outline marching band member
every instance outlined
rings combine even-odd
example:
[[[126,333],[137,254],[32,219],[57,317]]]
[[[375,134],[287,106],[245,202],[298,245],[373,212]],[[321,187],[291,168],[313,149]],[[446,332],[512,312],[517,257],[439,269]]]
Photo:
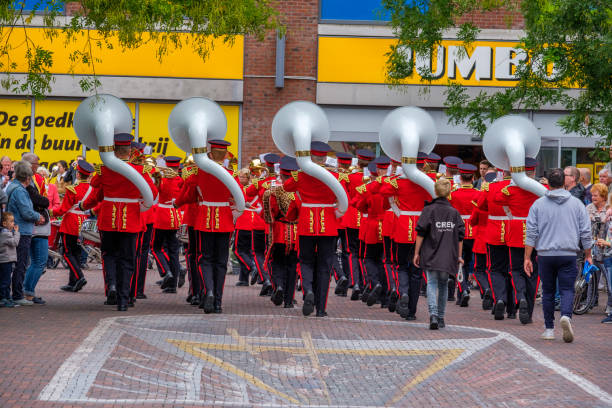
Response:
[[[177,237],[177,231],[182,223],[180,212],[174,207],[173,202],[175,198],[181,190],[183,184],[183,180],[179,174],[180,157],[174,156],[167,156],[165,159],[167,170],[160,170],[161,178],[159,182],[159,202],[156,209],[152,242],[152,251],[158,267],[162,272],[164,276],[161,286],[163,293],[176,293],[180,271],[179,255],[180,243]]]
[[[395,312],[399,298],[398,287],[397,265],[395,261],[395,242],[393,238],[395,226],[398,217],[394,211],[399,211],[394,197],[388,197],[389,208],[385,212],[382,229],[383,241],[383,267],[389,284],[387,298],[388,296],[388,308],[391,313]],[[397,168],[401,169],[400,162],[390,159],[391,165],[390,178],[397,178]]]
[[[337,219],[335,210],[336,196],[323,182],[301,171],[292,172],[292,177],[286,180],[283,185],[285,192],[296,192],[302,203],[298,221],[299,249],[299,259],[303,283],[304,302],[302,311],[305,316],[310,315],[316,307],[316,317],[323,317],[327,315],[326,307],[332,261],[337,245],[337,227],[339,223]],[[324,166],[327,154],[331,149],[325,142],[312,142],[311,148],[312,162]],[[333,173],[337,178],[337,173]]]
[[[229,190],[221,181],[211,174],[205,172],[198,168],[185,182],[187,186],[175,201],[173,205],[177,208],[187,203],[198,202],[198,209],[194,227],[198,235],[198,247],[197,251],[198,267],[202,274],[204,285],[204,293],[200,295],[200,301],[205,313],[222,313],[222,300],[229,253],[230,236],[234,229],[234,224],[231,206],[232,196]],[[221,165],[227,153],[227,147],[231,144],[223,140],[209,140],[210,148],[209,157]],[[226,169],[232,176],[234,171]]]
[[[78,244],[78,240],[82,223],[87,218],[87,214],[77,208],[80,201],[87,198],[92,190],[88,180],[94,169],[92,165],[80,159],[77,163],[77,185],[66,185],[66,192],[62,201],[61,206],[53,211],[53,216],[58,217],[63,216],[59,231],[62,236],[64,251],[63,257],[68,265],[69,275],[69,283],[59,288],[64,291],[79,292],[87,282],[82,271],[80,266],[81,248]]]
[[[235,286],[248,286],[250,275],[254,278],[252,282],[254,284],[256,280],[256,271],[253,248],[253,224],[255,220],[255,211],[249,211],[255,209],[251,208],[236,219],[233,251],[240,264],[240,269],[238,281]],[[247,190],[251,185],[249,169],[245,168],[239,171],[238,179],[246,198],[247,196]],[[248,203],[248,199],[244,200]]]
[[[454,189],[456,185],[458,185],[460,181],[459,178],[459,172],[458,167],[463,161],[459,157],[453,156],[447,156],[442,159],[446,167],[446,171],[445,176],[451,183],[451,189]],[[456,276],[454,275],[449,275],[448,288],[448,301],[454,301],[456,300],[455,296]]]
[[[336,283],[335,294],[339,296],[346,297],[350,281],[350,267],[349,262],[350,252],[347,231],[343,221],[338,227],[338,236],[341,248],[340,265],[334,269],[337,275],[336,278]],[[337,166],[337,171],[340,183],[345,183],[349,181],[350,167],[352,162],[353,156],[352,154],[343,152],[336,152]]]
[[[469,266],[472,260],[474,241],[473,229],[470,221],[471,215],[480,195],[479,191],[473,188],[473,182],[474,172],[478,169],[474,165],[466,163],[462,163],[457,166],[460,174],[460,183],[451,193],[449,200],[452,206],[461,214],[465,227],[465,233],[463,241],[463,247],[461,256],[464,261],[463,279],[457,278],[458,293],[457,302],[461,307],[468,307],[470,297],[469,282]]]
[[[136,241],[138,233],[142,230],[140,204],[141,195],[137,187],[122,175],[102,165],[99,172],[92,180],[90,184],[95,190],[79,203],[79,209],[83,211],[91,209],[101,202],[98,219],[98,227],[101,237],[101,247],[108,290],[107,304],[116,303],[118,311],[127,311],[130,294],[130,281],[134,270],[136,250]],[[133,139],[132,134],[122,133],[115,135],[114,142],[115,147],[114,152],[118,158],[125,161],[129,160],[130,152],[130,144]],[[149,177],[145,179],[154,196],[157,197],[157,190]],[[129,163],[139,173],[144,174],[143,167]]]

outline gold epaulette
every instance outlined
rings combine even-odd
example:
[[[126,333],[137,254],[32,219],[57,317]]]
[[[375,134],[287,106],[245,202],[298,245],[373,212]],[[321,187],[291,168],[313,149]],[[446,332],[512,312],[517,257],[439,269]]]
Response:
[[[292,178],[293,178],[295,182],[297,182],[299,177],[299,171],[295,170],[297,171],[291,171]]]
[[[509,196],[510,194],[510,192],[509,192],[507,187],[509,186],[506,186],[502,188],[501,192],[506,195]]]
[[[349,178],[348,173],[342,172],[340,173],[338,173],[338,181],[344,181],[349,182],[350,179]]]
[[[392,177],[388,177],[390,178],[385,179],[385,183],[386,182],[390,184],[395,188],[396,188],[397,190],[398,186],[396,179]]]
[[[367,185],[365,184],[363,184],[361,185],[357,187],[356,186],[356,191],[361,194],[362,194],[366,191],[367,187]]]
[[[95,172],[100,175],[101,173],[101,171],[102,165],[98,163],[97,163],[93,165],[94,169]]]
[[[232,174],[232,178],[233,177],[235,178],[239,176],[239,171],[235,170],[233,170]]]
[[[65,188],[67,190],[73,193],[74,194],[76,194],[76,190],[75,190],[74,186],[70,185],[66,185]]]
[[[487,191],[488,193],[489,189],[489,183],[487,182],[483,182],[481,186],[481,188],[483,191]]]
[[[260,179],[256,179],[252,181],[252,184],[256,187],[254,188],[259,189],[259,185]]]
[[[290,192],[289,194],[288,192],[288,198],[289,196],[290,200],[294,201],[295,199],[295,194],[294,192]]]
[[[452,192],[457,191],[460,187],[460,186],[456,184],[454,185],[453,186],[451,190]]]
[[[382,176],[378,176],[376,179],[376,182],[381,183],[382,183],[383,179],[383,178]]]
[[[153,172],[154,168],[150,165],[146,164],[143,166],[142,174],[149,174],[149,175]]]
[[[267,182],[262,183],[262,188],[264,189],[268,189],[270,187],[270,183],[266,181]]]
[[[476,207],[478,207],[477,201],[476,203],[474,200],[471,200],[471,203]]]

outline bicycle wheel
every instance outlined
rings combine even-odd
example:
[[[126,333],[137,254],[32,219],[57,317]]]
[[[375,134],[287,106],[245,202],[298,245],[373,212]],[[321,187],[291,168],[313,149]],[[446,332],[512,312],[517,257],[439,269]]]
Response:
[[[579,275],[581,276],[576,280],[575,285],[575,291],[573,303],[573,310],[574,314],[581,315],[585,313],[589,310],[589,306],[587,302],[588,297],[586,288],[587,290],[588,285],[583,275]]]
[[[593,308],[598,294],[598,281],[597,274],[593,273],[589,282],[586,288],[586,293],[585,306],[589,306],[588,307],[587,311]]]

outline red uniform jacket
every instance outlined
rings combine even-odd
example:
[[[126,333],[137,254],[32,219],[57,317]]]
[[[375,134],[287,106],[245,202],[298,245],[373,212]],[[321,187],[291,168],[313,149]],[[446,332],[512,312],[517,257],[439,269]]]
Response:
[[[296,221],[298,218],[300,202],[299,201],[294,193],[289,193],[292,201],[285,217],[281,212],[276,197],[273,193],[270,197],[270,209],[273,219],[273,242],[286,245],[286,252],[293,250],[298,251],[299,246],[298,233],[298,226]]]
[[[188,203],[197,203],[198,207],[195,219],[194,227],[197,231],[226,233],[234,231],[234,224],[232,212],[229,204],[232,199],[232,195],[225,185],[214,176],[197,168],[193,172],[185,181],[185,187],[179,196],[175,201],[175,205],[178,207]],[[233,171],[226,169],[231,175]]]
[[[81,208],[85,210],[93,208],[100,202],[100,205],[96,212],[98,216],[98,230],[103,231],[110,231],[136,233],[142,231],[142,220],[140,208],[141,195],[138,189],[124,176],[102,165],[99,173],[94,176],[90,183],[94,191],[86,199],[82,201]],[[144,179],[151,189],[154,198],[157,198],[157,189],[144,170],[142,166],[129,163],[139,174],[147,175]]]
[[[288,192],[297,192],[298,198],[302,204],[299,214],[298,225],[298,234],[301,236],[336,236],[338,227],[342,225],[336,217],[335,210],[336,197],[333,192],[323,183],[317,179],[301,171],[292,172],[292,177],[288,179],[284,182],[284,189]],[[337,173],[330,172],[333,176],[338,177]]]
[[[474,239],[474,232],[471,223],[471,216],[481,194],[479,190],[474,189],[472,185],[467,186],[461,186],[454,191],[452,191],[449,200],[452,206],[460,213],[465,225],[465,234],[464,239]]]
[[[379,194],[380,188],[383,181],[383,177],[378,177],[376,180],[357,188],[357,196],[355,202],[355,207],[359,210],[368,214],[364,230],[363,241],[367,244],[373,244],[382,243],[383,239],[383,223],[386,211],[390,206],[388,199]]]
[[[508,216],[502,206],[495,203],[494,198],[498,191],[510,184],[510,179],[491,183],[483,184],[480,197],[477,202],[477,206],[479,210],[487,212],[488,216],[485,232],[485,239],[487,244],[494,245],[507,245]]]
[[[364,179],[364,175],[363,170],[359,170],[354,173],[349,174],[345,173],[339,173],[339,179],[347,192],[349,203],[354,199],[357,193],[355,190],[369,180]],[[347,211],[344,215],[342,221],[342,226],[345,228],[359,229],[362,224],[363,214],[352,205],[349,205]]]
[[[530,208],[534,201],[538,199],[538,196],[519,187],[514,185],[509,185],[499,190],[498,190],[493,198],[494,202],[498,205],[508,209],[512,216],[508,222],[508,229],[506,242],[509,247],[524,247],[525,243],[526,227],[526,220]]]
[[[183,212],[182,219],[183,224],[194,227],[198,209],[197,203],[189,203],[181,205],[180,208]],[[184,181],[193,174],[197,168],[196,164],[191,164],[184,167],[182,171],[182,177]],[[188,187],[187,183],[183,182],[182,186],[180,191],[175,198],[184,194]]]
[[[78,208],[78,202],[85,199],[91,194],[93,190],[89,183],[90,182],[82,181],[75,186],[66,186],[66,192],[59,208],[53,210],[53,216],[58,217],[63,216],[59,231],[59,232],[76,236],[80,234],[81,225],[84,220],[88,218],[86,214]]]
[[[256,230],[263,230],[268,231],[267,226],[262,217],[263,204],[257,190],[253,188],[253,184],[241,187],[245,196],[246,208],[242,215],[237,219],[235,228],[238,230],[245,230],[249,231]]]
[[[182,223],[180,211],[175,208],[172,201],[179,195],[183,185],[183,180],[179,175],[171,178],[162,178],[159,185],[159,203],[155,211],[155,217],[154,228],[166,230],[177,230]]]
[[[34,175],[34,183],[40,195],[47,197],[46,188],[46,182],[43,176],[37,173],[35,174]]]
[[[401,212],[395,224],[395,230],[392,238],[398,243],[414,243],[416,239],[416,225],[422,209],[423,209],[425,201],[431,200],[429,193],[421,187],[408,179],[403,177],[393,178],[390,177],[385,179],[380,188],[380,194],[384,197],[395,197],[395,200]]]
[[[476,209],[472,213],[470,222],[474,238],[474,242],[472,252],[480,254],[487,254],[486,241],[486,230],[488,219],[488,212]]]

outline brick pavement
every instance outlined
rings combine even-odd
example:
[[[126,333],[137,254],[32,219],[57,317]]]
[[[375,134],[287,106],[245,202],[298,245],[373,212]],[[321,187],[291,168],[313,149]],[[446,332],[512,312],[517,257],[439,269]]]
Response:
[[[447,329],[433,332],[424,328],[427,317],[425,298],[420,301],[416,324],[402,321],[397,314],[330,295],[327,318],[301,317],[301,309],[278,309],[268,299],[257,296],[259,288],[234,286],[235,276],[228,277],[222,315],[207,315],[185,303],[186,287],[176,295],[162,294],[154,284],[155,272],[150,270],[147,285],[149,299],[138,301],[137,306],[124,314],[104,305],[100,270],[86,271],[88,284],[79,294],[65,293],[57,289],[67,279],[65,270],[49,270],[40,281],[39,292],[49,304],[0,310],[0,407],[137,406],[403,406],[453,406],[461,403],[465,406],[612,406],[610,400],[611,326],[601,325],[602,308],[574,319],[576,339],[572,344],[539,340],[543,324],[541,308],[536,309],[535,324],[523,327],[516,319],[497,322],[475,302],[467,310],[451,304],[447,309]]]

